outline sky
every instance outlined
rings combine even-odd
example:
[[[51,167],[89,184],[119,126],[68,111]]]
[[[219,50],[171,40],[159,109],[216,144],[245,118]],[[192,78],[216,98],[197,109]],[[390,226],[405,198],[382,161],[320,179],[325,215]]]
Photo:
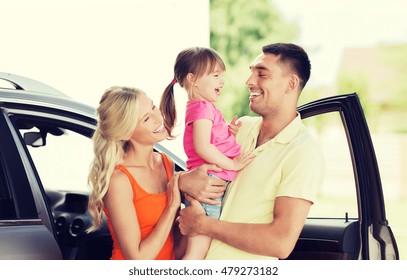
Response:
[[[406,18],[407,6],[407,1],[403,0],[310,0],[303,1],[294,0],[271,0],[279,9],[287,20],[298,23],[300,30],[300,36],[298,42],[306,48],[312,58],[313,72],[310,84],[321,85],[331,84],[334,80],[344,48],[372,47],[378,44],[388,44],[407,43],[407,22]]]

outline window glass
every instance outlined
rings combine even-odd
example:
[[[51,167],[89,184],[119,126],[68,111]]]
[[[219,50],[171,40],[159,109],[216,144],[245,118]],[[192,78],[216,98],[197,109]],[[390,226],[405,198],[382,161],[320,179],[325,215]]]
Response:
[[[0,160],[0,219],[15,219],[16,217],[16,213],[13,200],[11,196],[10,191],[6,182],[6,178],[4,172],[3,166]]]
[[[326,171],[325,177],[316,202],[311,208],[309,217],[318,218],[343,218],[347,215],[351,218],[358,218],[358,210],[356,190],[353,167],[346,135],[342,121],[339,112],[332,112],[311,117],[303,120],[305,124],[318,141],[325,159]]]
[[[45,190],[75,191],[84,192],[90,192],[87,183],[87,178],[89,169],[93,154],[91,139],[68,129],[62,129],[63,134],[57,133],[47,133],[45,146],[35,147],[27,146],[42,183]],[[35,127],[31,129],[24,129],[20,130],[23,136],[25,132],[31,132],[40,131]]]
[[[11,89],[15,89],[16,87],[10,82],[6,80],[0,79],[0,88]]]

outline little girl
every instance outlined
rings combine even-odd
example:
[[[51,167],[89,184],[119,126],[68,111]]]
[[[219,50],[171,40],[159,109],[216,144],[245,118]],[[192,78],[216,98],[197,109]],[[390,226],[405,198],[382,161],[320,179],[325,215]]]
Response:
[[[181,51],[177,56],[174,68],[174,79],[166,88],[161,99],[160,108],[164,117],[164,124],[169,134],[175,126],[176,114],[173,87],[176,82],[188,92],[188,99],[185,119],[184,148],[187,157],[187,169],[190,170],[202,164],[207,163],[215,164],[224,170],[218,172],[212,171],[208,174],[225,180],[227,185],[236,177],[237,172],[251,162],[254,157],[251,153],[240,153],[240,148],[223,117],[222,113],[213,105],[218,99],[224,84],[223,73],[225,69],[225,64],[217,53],[210,48],[194,47]],[[184,259],[204,259],[211,243],[211,238],[206,236],[195,236],[189,238]],[[202,203],[207,215],[219,219],[221,212],[221,203],[214,205]]]

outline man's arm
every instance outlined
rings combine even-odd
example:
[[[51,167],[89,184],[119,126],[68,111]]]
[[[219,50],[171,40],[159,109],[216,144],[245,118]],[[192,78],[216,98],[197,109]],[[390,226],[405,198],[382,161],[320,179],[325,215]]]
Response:
[[[283,259],[287,258],[292,251],[300,234],[312,203],[303,199],[282,196],[276,198],[274,210],[274,220],[269,224],[256,224],[234,223],[216,220],[205,215],[202,208],[198,202],[193,200],[190,206],[182,210],[179,221],[181,232],[187,235],[203,234],[223,242],[229,245],[248,252],[261,255],[267,255]]]
[[[214,198],[218,198],[222,196],[226,188],[226,184],[224,180],[215,178],[208,176],[208,170],[221,171],[222,169],[213,164],[204,164],[190,171],[186,172],[182,172],[179,179],[179,189],[183,192],[188,194],[195,199],[199,200],[201,202],[209,204],[218,204],[221,202],[212,199]]]

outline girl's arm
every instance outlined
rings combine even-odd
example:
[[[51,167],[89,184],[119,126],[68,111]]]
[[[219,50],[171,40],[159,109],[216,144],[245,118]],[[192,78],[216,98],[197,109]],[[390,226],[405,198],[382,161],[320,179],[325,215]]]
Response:
[[[135,208],[133,202],[133,192],[128,177],[120,173],[116,173],[112,177],[107,194],[104,199],[105,206],[108,210],[114,231],[123,254],[126,259],[143,259],[141,260],[153,259],[157,256],[171,232],[174,220],[180,205],[180,196],[178,186],[178,174],[174,175],[168,185],[167,196],[167,205],[162,214],[156,226],[146,239],[141,240],[140,228]]]
[[[254,157],[251,153],[244,153],[237,157],[233,159],[229,158],[219,151],[216,146],[210,143],[212,125],[212,121],[207,119],[201,119],[193,122],[193,138],[194,148],[197,154],[204,160],[209,163],[215,164],[220,167],[227,170],[239,170],[246,166],[247,164],[251,162]]]

